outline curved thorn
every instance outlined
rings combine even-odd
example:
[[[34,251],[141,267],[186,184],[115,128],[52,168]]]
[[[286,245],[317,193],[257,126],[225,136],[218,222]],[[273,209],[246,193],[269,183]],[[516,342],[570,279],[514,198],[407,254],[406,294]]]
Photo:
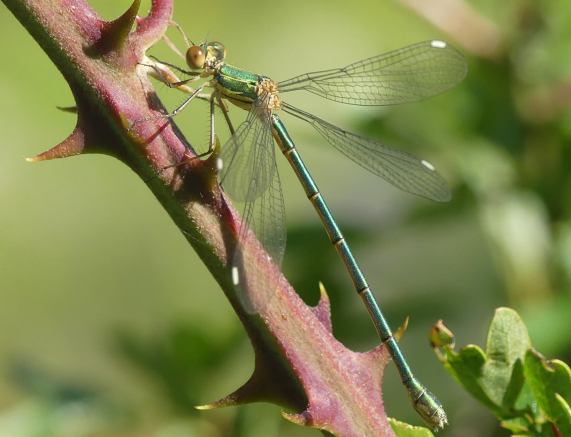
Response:
[[[48,150],[33,157],[25,158],[29,162],[36,162],[54,159],[63,158],[80,154],[83,152],[86,146],[84,133],[80,128],[76,127],[72,134],[63,141],[57,145]]]

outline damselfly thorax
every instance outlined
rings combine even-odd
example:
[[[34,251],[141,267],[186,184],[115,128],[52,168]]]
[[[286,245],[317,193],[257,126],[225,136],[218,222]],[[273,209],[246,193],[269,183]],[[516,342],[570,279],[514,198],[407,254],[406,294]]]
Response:
[[[268,77],[249,72],[223,63],[216,71],[212,81],[212,85],[217,93],[232,103],[244,110],[250,110],[253,103],[258,102],[266,107],[262,108],[269,111],[281,109],[281,100],[279,96],[277,83]]]

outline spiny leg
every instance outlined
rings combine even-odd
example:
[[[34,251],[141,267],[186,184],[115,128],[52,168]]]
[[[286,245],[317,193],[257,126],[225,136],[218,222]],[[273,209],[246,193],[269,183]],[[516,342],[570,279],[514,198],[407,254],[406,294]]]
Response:
[[[232,125],[231,121],[227,114],[227,109],[217,93],[212,93],[209,101],[210,105],[210,124],[209,141],[209,145],[208,150],[202,153],[193,156],[188,158],[188,160],[193,160],[198,158],[202,158],[211,155],[214,151],[216,146],[215,127],[215,110],[217,102],[221,108],[227,122],[232,135],[234,134],[234,129]]]
[[[208,150],[202,153],[197,154],[184,160],[186,162],[205,157],[211,155],[215,149],[216,144],[215,131],[215,108],[216,104],[215,101],[214,92],[209,99],[210,107],[210,122],[209,143]],[[179,163],[175,165],[180,165]]]
[[[166,115],[166,118],[172,118],[175,116],[185,108],[201,91],[205,88],[207,84],[205,84],[207,83],[203,84],[194,91],[189,97],[185,99],[185,101],[169,114]]]
[[[201,91],[205,88],[206,84],[204,84],[195,90],[194,90],[192,94],[184,100],[182,104],[181,104],[170,113],[166,114],[162,114],[157,116],[145,118],[134,122],[129,129],[130,131],[135,126],[141,123],[161,119],[170,119],[174,117],[186,107]]]
[[[214,152],[216,144],[215,131],[215,106],[216,106],[214,94],[213,92],[209,101],[210,105],[210,122],[209,143],[208,150],[202,153],[187,158],[185,161],[191,161],[195,159],[199,159],[210,155]]]
[[[206,153],[206,154],[210,154],[214,149],[215,143],[215,101],[214,92],[211,96],[210,101],[210,128],[209,147]]]
[[[221,109],[228,127],[230,132],[232,136],[235,136],[235,132],[236,132],[229,116],[229,111],[227,107],[219,95],[217,93],[216,97],[218,104]]]
[[[154,117],[150,117],[133,122],[129,130],[131,130],[137,125],[141,123],[159,119],[171,119],[184,109],[204,88],[208,84],[203,84],[192,93],[182,104],[178,106],[175,110],[168,114],[163,114]],[[178,163],[163,167],[159,172],[159,174],[170,168],[181,166],[189,160],[184,158]],[[199,157],[204,155],[193,156],[192,158]],[[212,148],[211,144],[208,149]]]
[[[220,107],[231,135],[230,138],[234,140],[234,146],[237,147],[236,140],[236,131],[229,116],[229,110],[228,108],[218,93],[216,97],[218,104]],[[230,163],[226,163],[222,161],[219,164],[220,167],[225,166],[230,166],[233,160],[236,155],[234,155]],[[219,183],[223,184],[223,177]]]
[[[190,161],[212,155],[214,153],[221,153],[216,151],[217,143],[215,133],[215,114],[216,104],[220,107],[232,137],[233,139],[235,136],[235,129],[228,114],[229,110],[217,92],[211,93],[210,104],[210,124],[209,145],[208,150],[202,153],[183,159],[180,163],[165,167],[163,170],[169,168],[181,165]],[[221,171],[224,164],[220,158],[217,160],[217,170]]]
[[[164,171],[170,168],[178,167],[196,159],[200,159],[206,156],[211,155],[214,151],[216,146],[215,129],[215,100],[213,95],[211,95],[210,102],[210,123],[209,146],[207,151],[202,153],[196,154],[192,156],[186,156],[182,158],[180,162],[163,167],[160,171]],[[192,94],[187,100],[170,114],[171,118],[179,112],[187,105],[192,97]],[[204,85],[200,88],[202,88],[206,85]]]
[[[169,80],[165,73],[169,73],[176,77],[176,76],[167,70],[162,70],[155,64],[151,64],[139,63],[138,65],[144,66],[153,69],[156,75],[157,80],[158,79],[166,85],[171,88],[177,88],[190,82],[195,81],[199,79],[198,75],[192,72],[188,72],[177,67],[172,64],[166,63],[161,61],[155,57],[151,56],[151,58],[161,64],[178,70],[178,71],[191,76],[190,78],[178,81],[173,82]]]
[[[183,74],[189,75],[190,76],[194,76],[195,78],[199,76],[199,73],[186,70],[174,64],[161,60],[155,56],[152,55],[148,56],[155,61],[159,63],[167,66]]]

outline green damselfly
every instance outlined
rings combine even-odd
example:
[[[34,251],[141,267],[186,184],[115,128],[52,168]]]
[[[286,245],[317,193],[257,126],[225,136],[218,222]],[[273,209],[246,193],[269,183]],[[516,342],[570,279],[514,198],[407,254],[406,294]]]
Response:
[[[222,148],[220,179],[224,190],[234,199],[244,203],[240,239],[252,229],[276,265],[280,265],[284,254],[286,238],[283,196],[275,158],[274,140],[292,167],[320,218],[330,239],[348,271],[356,291],[366,306],[381,340],[389,350],[415,408],[432,428],[441,428],[447,423],[446,414],[437,399],[414,377],[370,288],[349,247],[278,114],[281,111],[310,123],[328,143],[358,164],[402,190],[436,201],[447,201],[451,195],[445,181],[429,162],[344,130],[283,101],[281,94],[304,90],[330,100],[351,105],[378,106],[418,101],[445,91],[457,84],[465,77],[467,68],[464,56],[443,41],[435,40],[418,43],[338,68],[308,73],[281,82],[225,64],[226,48],[218,42],[192,44],[182,32],[188,47],[184,57],[190,70],[181,69],[172,64],[162,63],[189,75],[190,79],[168,84],[179,86],[195,80],[206,79],[179,107],[165,117],[173,117],[196,97],[209,99],[211,118],[210,151],[214,146],[214,114],[216,105],[221,107],[232,136]],[[223,101],[228,101],[249,112],[245,121],[236,129],[232,126]],[[233,261],[232,280],[236,287],[242,286],[242,271],[248,267],[238,247]],[[208,87],[214,90],[208,96],[201,93]],[[164,78],[155,64],[154,69]]]

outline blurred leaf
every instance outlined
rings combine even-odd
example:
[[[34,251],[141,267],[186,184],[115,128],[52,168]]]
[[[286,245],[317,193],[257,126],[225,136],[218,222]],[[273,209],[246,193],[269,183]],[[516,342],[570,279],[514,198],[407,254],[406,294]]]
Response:
[[[397,437],[434,437],[434,435],[429,429],[422,427],[418,427],[407,424],[399,421],[395,419],[389,418],[389,422],[391,426]]]
[[[88,403],[97,401],[99,394],[90,388],[67,381],[49,374],[36,366],[27,362],[20,360],[11,367],[10,371],[10,375],[12,382],[24,391],[35,396],[57,404],[63,404],[75,402],[79,402]]]
[[[527,306],[522,314],[530,331],[534,334],[534,347],[542,351],[543,354],[550,355],[558,355],[562,352],[568,350],[571,343],[569,336],[571,332],[571,303],[571,294],[560,294],[549,301]],[[571,260],[571,249],[566,256]]]
[[[569,406],[571,399],[571,372],[568,366],[563,362],[559,360],[547,360],[540,354],[530,349],[525,356],[525,375],[536,399],[540,406],[547,416],[558,428],[564,436],[571,435],[571,412]]]
[[[566,399],[564,399],[559,393],[555,393],[555,397],[557,401],[558,407],[562,413],[558,421],[556,418],[556,423],[559,429],[564,431],[567,434],[569,434],[571,427],[571,409],[569,404]]]
[[[187,414],[197,414],[194,407],[200,403],[200,395],[204,386],[203,381],[206,373],[214,371],[219,366],[226,362],[224,358],[233,352],[236,345],[241,344],[236,338],[237,331],[229,331],[224,338],[218,338],[203,327],[185,324],[175,324],[161,337],[150,341],[139,338],[135,334],[127,333],[121,333],[117,335],[117,343],[120,353],[125,356],[135,365],[145,371],[150,378],[157,380],[171,402]]]
[[[83,385],[67,381],[62,378],[54,376],[35,366],[25,362],[18,362],[10,372],[13,382],[28,395],[26,400],[0,411],[0,436],[13,437],[74,437],[91,436],[108,431],[120,429],[132,419],[128,409],[94,390]]]
[[[525,435],[528,431],[529,423],[526,419],[519,417],[511,419],[508,419],[501,422],[502,427],[511,431],[516,435]]]

